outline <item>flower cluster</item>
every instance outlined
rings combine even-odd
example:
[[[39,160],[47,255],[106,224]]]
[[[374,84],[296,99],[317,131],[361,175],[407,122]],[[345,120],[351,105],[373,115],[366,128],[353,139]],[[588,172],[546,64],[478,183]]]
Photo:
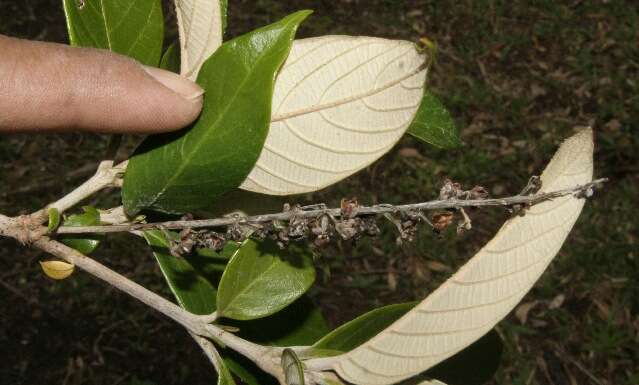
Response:
[[[454,222],[457,215],[462,215],[457,227],[458,234],[471,228],[470,218],[462,208],[453,208],[433,213],[430,219],[419,209],[401,209],[388,205],[378,205],[389,209],[382,214],[365,212],[356,199],[341,199],[339,211],[328,209],[324,204],[305,206],[285,204],[282,213],[288,214],[285,220],[272,220],[264,222],[245,222],[238,215],[236,223],[226,226],[226,232],[219,232],[207,229],[198,230],[190,228],[182,229],[171,247],[171,254],[178,256],[190,253],[196,248],[205,248],[219,251],[223,249],[227,241],[241,242],[250,237],[262,240],[269,239],[275,241],[280,248],[286,248],[292,242],[304,242],[309,241],[317,248],[322,248],[335,239],[356,241],[364,237],[374,237],[380,234],[378,220],[381,216],[391,222],[398,231],[397,243],[415,241],[420,225],[426,224],[436,233],[442,233]],[[439,193],[440,200],[482,200],[488,197],[488,191],[482,186],[476,186],[469,190],[464,190],[460,184],[446,178]],[[182,220],[192,220],[191,215]]]

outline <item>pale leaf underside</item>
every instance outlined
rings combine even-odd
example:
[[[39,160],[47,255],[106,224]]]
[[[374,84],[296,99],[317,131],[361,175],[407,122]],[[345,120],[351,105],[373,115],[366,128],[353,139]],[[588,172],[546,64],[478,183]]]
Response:
[[[295,40],[289,56],[278,76],[274,93],[272,118],[269,132],[259,160],[241,187],[246,190],[275,195],[287,195],[314,191],[332,184],[366,167],[392,148],[404,133],[412,121],[422,99],[426,72],[424,55],[419,53],[412,42],[367,37],[325,36],[317,38]]]
[[[533,206],[523,217],[518,217],[508,220],[494,238],[465,265],[446,282],[411,311],[369,341],[348,353],[334,358],[333,368],[343,379],[356,384],[391,384],[423,372],[466,347],[490,330],[509,313],[531,288],[557,253],[582,210],[584,200],[570,195]],[[542,191],[553,191],[591,182],[593,173],[593,144],[592,131],[587,128],[564,142],[542,175],[543,186]]]
[[[195,80],[203,63],[209,56],[213,54],[222,43],[223,33],[222,13],[221,12],[220,2],[216,0],[175,0],[175,4],[180,38],[181,54],[181,74],[191,80]]]

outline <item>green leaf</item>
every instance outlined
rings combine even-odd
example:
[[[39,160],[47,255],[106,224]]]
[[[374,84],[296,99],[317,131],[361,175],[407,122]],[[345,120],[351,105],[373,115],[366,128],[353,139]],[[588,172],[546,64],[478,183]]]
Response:
[[[230,325],[240,328],[238,335],[249,340],[263,345],[278,346],[308,346],[313,344],[331,330],[328,326],[318,307],[306,296],[305,295],[283,310],[268,317],[249,321],[231,321]]]
[[[170,245],[164,233],[158,229],[144,232],[144,236],[148,244],[153,248],[153,253],[170,288],[180,305],[188,311],[195,314],[204,315],[214,312],[216,308],[216,290],[210,282],[199,270],[194,267],[192,262],[189,257],[175,257],[169,253]],[[173,236],[178,236],[174,233],[169,233]]]
[[[481,385],[490,381],[493,377],[499,366],[503,349],[503,343],[498,333],[493,329],[481,338],[463,350],[432,368],[427,371],[425,375],[430,378],[435,378],[449,385]]]
[[[269,240],[261,242],[247,240],[232,258],[222,276],[217,297],[218,314],[225,317],[240,320],[247,320],[261,318],[272,314],[282,309],[293,302],[307,291],[315,280],[315,271],[310,253],[306,250],[302,251],[292,247],[281,251],[274,242]]]
[[[161,53],[164,34],[164,23],[161,4],[161,0],[63,0],[66,17],[70,43],[75,46],[91,47],[106,49],[131,57],[146,65],[157,66]]]
[[[358,317],[357,318],[342,325],[324,337],[319,341],[313,345],[314,348],[321,349],[335,350],[345,352],[352,350],[367,341],[386,328],[414,307],[416,303],[395,304],[375,309]]]
[[[226,364],[226,360],[224,360],[217,351],[214,351],[215,358],[218,364],[219,369],[218,372],[218,378],[217,385],[235,385],[236,383],[230,371]]]
[[[61,218],[59,210],[55,208],[50,208],[48,211],[48,219],[47,230],[50,232],[54,231],[59,225]]]
[[[311,12],[301,11],[287,17],[278,22],[226,42],[205,62],[198,76],[198,82],[205,91],[203,111],[199,119],[190,129],[176,133],[152,136],[143,142],[129,162],[122,191],[123,202],[127,213],[132,216],[143,209],[152,209],[169,213],[191,212],[208,207],[222,194],[240,185],[253,167],[262,149],[269,127],[273,89],[276,73],[288,55],[297,27]]]
[[[228,350],[222,353],[225,364],[234,375],[241,380],[242,383],[248,385],[279,385],[279,382],[273,377],[267,374],[259,368],[252,362],[245,357],[235,352]]]
[[[160,68],[176,73],[180,74],[180,47],[178,43],[174,42],[168,47],[162,56],[160,63]]]
[[[319,309],[307,296],[304,296],[283,310],[271,316],[257,320],[247,321],[230,321],[231,325],[240,328],[238,335],[244,338],[259,344],[273,346],[309,346],[328,333],[329,328]],[[250,361],[244,357],[232,351],[223,351],[223,356],[230,370],[247,385],[277,385],[278,383],[273,377],[266,375]]]
[[[75,249],[84,254],[90,254],[97,248],[100,242],[104,238],[104,234],[86,234],[82,235],[64,236],[60,238],[63,243],[72,248]],[[65,226],[93,226],[100,225],[100,214],[96,208],[89,206],[85,206],[83,209],[84,213],[71,215],[64,219],[63,224]]]
[[[429,91],[426,90],[416,115],[407,132],[413,136],[419,139],[435,146],[447,149],[458,147],[461,143],[458,130],[449,112],[437,97]]]

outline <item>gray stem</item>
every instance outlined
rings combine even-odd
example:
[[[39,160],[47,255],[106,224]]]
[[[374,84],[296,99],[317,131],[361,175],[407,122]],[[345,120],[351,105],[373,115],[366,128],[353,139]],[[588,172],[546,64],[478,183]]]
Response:
[[[232,225],[256,224],[277,221],[286,221],[294,218],[315,218],[327,214],[336,217],[340,217],[342,209],[336,208],[330,209],[300,210],[293,210],[277,213],[252,216],[241,216],[199,220],[171,221],[158,223],[114,225],[104,226],[80,226],[76,227],[64,226],[57,229],[57,234],[108,233],[138,231],[157,229],[174,229],[220,227]],[[400,205],[381,204],[368,207],[362,206],[357,209],[357,216],[416,211],[437,210],[456,208],[497,206],[506,207],[517,205],[534,205],[544,201],[568,195],[584,192],[607,181],[606,177],[586,184],[560,190],[532,195],[519,195],[501,198],[474,200],[462,200],[458,199],[438,200],[412,204]]]

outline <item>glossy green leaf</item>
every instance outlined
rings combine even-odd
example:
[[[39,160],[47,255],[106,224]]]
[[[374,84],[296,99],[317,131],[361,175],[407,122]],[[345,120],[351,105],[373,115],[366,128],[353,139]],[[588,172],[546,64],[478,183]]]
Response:
[[[157,66],[160,59],[164,35],[164,23],[161,4],[161,0],[63,0],[66,17],[70,43],[76,46],[90,47],[106,49],[131,57],[146,65]]]
[[[261,318],[272,314],[292,303],[306,292],[315,281],[315,271],[309,251],[291,247],[282,251],[272,240],[260,242],[252,240],[247,240],[231,259],[221,279],[217,296],[218,312],[221,316],[239,320],[247,320]]]
[[[48,217],[47,230],[50,232],[54,231],[58,227],[60,223],[61,217],[59,210],[55,208],[50,208],[48,211]]]
[[[210,281],[208,282],[217,283],[225,269],[227,264],[241,244],[235,242],[229,241],[221,251],[216,251],[211,249],[199,248],[192,254],[185,256],[196,270],[200,274]]]
[[[358,317],[357,318],[342,325],[324,337],[319,341],[313,345],[314,348],[321,349],[335,350],[345,352],[349,351],[364,343],[386,328],[414,307],[416,303],[404,303],[391,305],[375,309]]]
[[[486,383],[492,379],[499,366],[503,349],[503,343],[498,333],[494,329],[460,352],[427,371],[425,375],[430,378],[435,378],[449,385],[481,385]]]
[[[419,139],[435,146],[448,149],[458,147],[461,143],[458,129],[449,112],[437,97],[429,91],[426,90],[416,115],[407,132],[413,136]]]
[[[145,238],[153,250],[153,253],[170,288],[177,300],[180,306],[192,313],[202,315],[209,314],[215,311],[216,307],[216,290],[210,282],[199,270],[195,268],[192,260],[188,257],[176,257],[170,254],[170,245],[164,232],[157,230],[151,230],[144,233]],[[175,235],[175,233],[169,233]]]
[[[180,48],[178,43],[174,42],[168,47],[162,56],[160,63],[160,68],[179,74],[180,70]]]
[[[240,329],[238,335],[253,342],[264,345],[277,346],[309,346],[313,344],[330,331],[328,326],[318,307],[306,296],[302,297],[286,308],[268,317],[249,321],[231,321],[230,324]]]
[[[104,238],[103,234],[84,234],[82,235],[73,235],[63,236],[60,238],[63,243],[70,247],[75,249],[84,254],[90,254],[97,248],[100,242]],[[71,215],[64,219],[63,224],[65,226],[91,226],[100,225],[100,214],[96,208],[89,206],[85,206],[83,209],[84,213]]]
[[[272,97],[276,73],[288,55],[297,27],[309,15],[310,11],[301,11],[287,17],[278,22],[226,42],[205,62],[198,76],[198,82],[205,91],[203,111],[197,122],[189,129],[176,133],[153,136],[144,141],[130,161],[124,179],[122,194],[126,212],[132,216],[143,209],[152,209],[170,213],[191,212],[208,207],[222,194],[240,185],[253,167],[260,153],[267,134],[270,120]]]

